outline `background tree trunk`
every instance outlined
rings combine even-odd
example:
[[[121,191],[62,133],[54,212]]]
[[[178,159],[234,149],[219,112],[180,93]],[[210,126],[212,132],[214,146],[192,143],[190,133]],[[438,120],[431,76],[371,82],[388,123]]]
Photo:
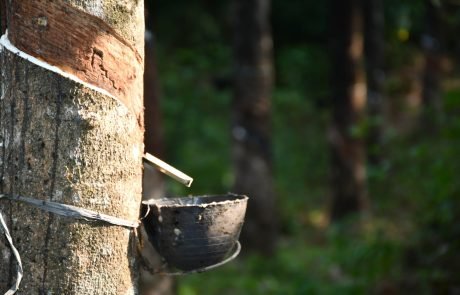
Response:
[[[160,96],[155,49],[155,39],[148,21],[148,13],[146,13],[145,56],[144,91],[145,119],[145,151],[163,158],[163,142],[164,138],[162,130],[162,118],[160,110]],[[142,269],[141,274],[141,293],[145,295],[165,295],[174,293],[174,280],[172,276],[152,275],[148,269]],[[143,200],[156,199],[163,197],[165,192],[164,185],[164,176],[156,169],[147,165],[144,170],[143,193]],[[158,268],[162,265],[161,257],[150,243],[145,243],[141,253],[146,263],[151,267]],[[142,231],[144,241],[148,240],[146,232]]]
[[[11,52],[5,47],[0,47],[1,78],[0,137],[0,193],[16,194],[78,206],[130,220],[138,219],[139,203],[141,199],[142,181],[143,128],[142,94],[126,92],[131,109],[104,92],[93,90],[81,84],[33,63]],[[14,202],[0,201],[0,210],[6,214],[15,244],[22,256],[25,274],[19,294],[137,294],[137,255],[133,232],[125,228],[66,218],[48,213],[27,205]],[[16,47],[29,54],[44,59],[33,46],[43,50],[46,45],[59,58],[63,55],[79,55],[78,50],[63,52],[59,39],[69,43],[72,38],[86,37],[73,30],[78,24],[73,17],[81,17],[94,27],[92,39],[87,41],[94,44],[91,64],[83,74],[100,69],[101,75],[94,75],[88,83],[103,83],[102,79],[112,79],[113,89],[104,84],[103,89],[113,94],[125,83],[133,88],[142,87],[142,63],[132,75],[130,81],[117,80],[108,63],[114,50],[104,46],[103,38],[114,38],[124,45],[123,50],[137,52],[141,59],[143,55],[144,25],[142,0],[111,1],[93,0],[42,1],[38,0],[11,1],[8,5],[8,25],[9,38]],[[3,247],[0,259],[0,279],[0,292],[9,289],[16,266],[10,252]],[[28,33],[43,39],[37,44],[24,39]],[[63,34],[52,41],[47,34],[58,28]],[[74,57],[78,67],[85,67],[84,61]],[[67,17],[60,19],[56,16],[63,13]],[[69,70],[63,62],[59,67]],[[105,45],[114,47],[114,42]]]
[[[432,0],[426,0],[425,3],[425,31],[422,35],[421,42],[422,49],[424,53],[424,61],[425,61],[422,78],[422,100],[423,106],[421,120],[422,120],[421,124],[422,130],[434,132],[439,128],[439,123],[441,112],[441,89],[440,85],[441,67],[441,24],[439,7],[435,6]]]
[[[363,61],[363,24],[362,9],[360,0],[332,0],[331,8],[333,12],[332,18],[332,85],[333,89],[332,104],[332,125],[330,137],[332,154],[332,181],[331,185],[333,191],[331,220],[338,220],[351,214],[361,211],[365,207],[366,193],[365,183],[366,177],[366,152],[363,137],[363,122],[366,103],[366,85]]]
[[[259,250],[265,253],[271,253],[274,248],[276,238],[275,195],[273,186],[271,150],[271,103],[270,99],[273,81],[272,40],[269,22],[270,0],[235,0],[234,23],[234,44],[235,66],[234,93],[232,123],[233,147],[233,158],[235,173],[235,182],[232,190],[237,193],[247,194],[250,198],[246,218],[246,222],[241,236],[246,248]]]
[[[367,103],[369,122],[369,128],[367,136],[367,151],[369,163],[375,165],[379,164],[381,159],[382,153],[383,119],[383,85],[385,77],[384,68],[384,12],[382,0],[363,0],[364,30],[366,67],[367,79]]]
[[[145,150],[161,158],[164,156],[164,140],[162,124],[162,119],[160,107],[160,84],[158,78],[155,45],[156,47],[154,36],[151,29],[151,21],[148,16],[148,12],[146,12],[146,22],[145,45],[144,97],[145,113]],[[163,174],[159,173],[157,169],[149,169],[144,172],[149,175],[144,182],[144,192],[143,199],[154,199],[163,197],[164,193],[164,179]]]

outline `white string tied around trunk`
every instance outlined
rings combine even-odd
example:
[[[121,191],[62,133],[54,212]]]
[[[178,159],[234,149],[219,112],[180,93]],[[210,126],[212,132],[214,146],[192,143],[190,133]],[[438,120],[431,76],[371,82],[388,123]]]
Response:
[[[131,228],[136,228],[140,225],[139,221],[132,221],[123,219],[100,213],[87,209],[55,202],[42,200],[16,195],[16,196],[0,194],[0,199],[7,199],[13,201],[17,201],[30,204],[43,210],[52,213],[67,217],[89,221],[93,220],[96,221],[101,221],[116,226]],[[11,287],[4,295],[13,295],[18,291],[23,275],[23,268],[20,255],[13,242],[13,240],[2,214],[0,210],[0,224],[3,229],[3,232],[7,240],[17,262],[17,271],[15,283]]]

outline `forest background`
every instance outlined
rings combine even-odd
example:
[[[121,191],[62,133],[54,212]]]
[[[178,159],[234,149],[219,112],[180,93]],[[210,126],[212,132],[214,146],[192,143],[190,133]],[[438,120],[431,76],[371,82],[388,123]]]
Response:
[[[456,0],[332,0],[328,1],[294,0],[224,0],[220,1],[146,0],[146,65],[145,88],[146,149],[195,178],[191,189],[167,179],[159,180],[158,188],[164,183],[164,196],[218,194],[230,191],[250,195],[248,216],[242,235],[243,253],[236,261],[208,273],[177,278],[171,291],[180,295],[213,294],[460,294],[460,198],[460,84],[459,57],[460,2]]]

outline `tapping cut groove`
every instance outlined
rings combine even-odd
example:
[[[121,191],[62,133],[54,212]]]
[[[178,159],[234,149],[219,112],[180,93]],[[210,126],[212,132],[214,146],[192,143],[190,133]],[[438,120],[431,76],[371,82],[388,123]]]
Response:
[[[143,59],[137,50],[132,45],[101,19],[72,6],[62,1],[26,0],[22,1],[13,1],[11,8],[10,25],[8,36],[12,44],[22,51],[59,68],[64,71],[77,77],[85,82],[105,90],[117,98],[138,116],[142,111],[142,86]]]

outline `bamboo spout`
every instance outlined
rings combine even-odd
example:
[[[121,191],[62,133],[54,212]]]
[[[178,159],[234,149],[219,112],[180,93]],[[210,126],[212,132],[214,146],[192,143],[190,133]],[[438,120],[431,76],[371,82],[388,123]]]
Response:
[[[194,179],[189,176],[168,164],[156,157],[148,153],[146,153],[143,158],[146,162],[152,166],[156,167],[158,170],[167,175],[188,187],[190,187]]]

